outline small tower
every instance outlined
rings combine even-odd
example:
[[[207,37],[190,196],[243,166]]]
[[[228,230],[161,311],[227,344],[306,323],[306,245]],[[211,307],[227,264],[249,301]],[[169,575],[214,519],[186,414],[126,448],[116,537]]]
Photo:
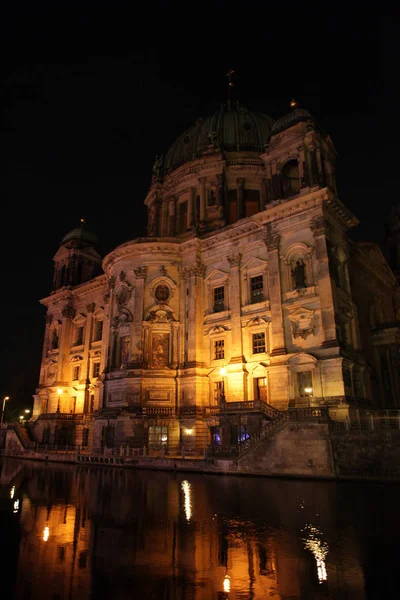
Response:
[[[65,287],[74,287],[94,278],[102,272],[101,262],[102,260],[96,249],[98,242],[97,236],[86,229],[84,219],[81,219],[80,226],[67,233],[61,241],[59,249],[53,259],[55,263],[53,283],[53,292]]]
[[[386,226],[385,243],[384,241],[385,248],[385,252],[388,262],[394,273],[399,283],[400,283],[400,204],[393,207],[393,209]]]

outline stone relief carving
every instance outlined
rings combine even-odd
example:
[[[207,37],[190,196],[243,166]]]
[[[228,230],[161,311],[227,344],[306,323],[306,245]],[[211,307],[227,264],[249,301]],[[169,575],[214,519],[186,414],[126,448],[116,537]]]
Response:
[[[119,327],[133,321],[132,313],[126,308],[125,307],[121,307],[118,314],[114,317],[113,323],[113,327]]]
[[[157,333],[152,335],[152,342],[151,365],[152,368],[162,368],[168,366],[169,358],[169,340],[170,336],[169,333]]]
[[[301,338],[306,339],[310,334],[315,335],[315,310],[303,307],[299,307],[292,312],[288,316],[292,324],[292,333],[294,338],[303,337]]]
[[[271,223],[268,223],[266,229],[266,235],[265,242],[267,246],[268,251],[278,250],[279,249],[280,237],[279,233],[278,233],[274,231]]]
[[[233,255],[230,257],[228,257],[228,261],[231,267],[236,266],[240,267],[242,256],[242,255],[243,254],[239,253],[235,255]]]

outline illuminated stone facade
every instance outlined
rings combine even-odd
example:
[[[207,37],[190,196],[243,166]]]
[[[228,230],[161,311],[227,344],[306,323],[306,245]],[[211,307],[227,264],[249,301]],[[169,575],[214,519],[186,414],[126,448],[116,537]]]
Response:
[[[396,279],[376,245],[360,245],[351,241],[346,232],[359,222],[338,198],[335,180],[335,148],[308,111],[296,108],[276,122],[261,114],[230,106],[195,124],[178,138],[164,158],[155,159],[151,187],[144,201],[148,211],[147,236],[122,244],[101,260],[95,249],[97,239],[82,226],[66,235],[55,257],[54,293],[41,301],[48,310],[39,388],[35,397],[33,430],[37,440],[95,447],[127,445],[133,446],[200,447],[219,440],[220,407],[229,404],[240,413],[247,402],[262,401],[280,410],[305,406],[329,406],[332,416],[341,419],[352,405],[398,406],[398,394],[389,398],[382,383],[378,344],[393,344],[393,340],[383,339],[368,318],[360,329],[359,313],[365,314],[365,302],[376,302],[374,294],[360,292],[373,279],[386,307],[383,319],[393,324],[390,336],[397,338]],[[233,419],[229,444],[248,435],[261,419],[254,414],[238,426]],[[388,363],[385,374],[398,382],[398,366],[386,352]],[[368,275],[358,284],[360,261]],[[379,253],[380,266],[371,255]]]

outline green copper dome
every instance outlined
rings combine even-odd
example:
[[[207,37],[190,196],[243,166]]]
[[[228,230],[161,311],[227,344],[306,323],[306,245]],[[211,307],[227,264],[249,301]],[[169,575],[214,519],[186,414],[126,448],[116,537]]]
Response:
[[[212,116],[200,119],[191,127],[178,137],[169,150],[164,161],[164,173],[167,174],[183,164],[194,160],[212,148],[230,152],[247,151],[262,152],[270,136],[273,120],[265,114],[251,111],[237,104],[234,108],[228,109],[223,107]]]
[[[94,245],[98,244],[98,240],[97,236],[93,233],[87,230],[83,223],[81,226],[74,229],[67,233],[61,241],[61,244],[64,244],[68,242],[73,241],[87,245]]]

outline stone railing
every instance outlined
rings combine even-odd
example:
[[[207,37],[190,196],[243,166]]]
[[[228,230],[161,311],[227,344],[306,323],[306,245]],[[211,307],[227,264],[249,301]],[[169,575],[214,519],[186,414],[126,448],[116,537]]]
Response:
[[[249,400],[251,401],[233,402],[225,402],[220,405],[220,412],[260,412],[269,418],[274,420],[281,414],[280,411],[275,408],[267,403],[261,400]]]
[[[65,413],[58,412],[54,413],[47,413],[39,415],[38,419],[44,420],[48,420],[52,419],[53,420],[57,419],[66,420],[80,420],[84,417],[83,413]]]
[[[368,430],[391,429],[400,429],[400,411],[395,409],[391,410],[360,410],[355,414],[346,417],[344,420],[332,422],[331,427],[335,430]]]

